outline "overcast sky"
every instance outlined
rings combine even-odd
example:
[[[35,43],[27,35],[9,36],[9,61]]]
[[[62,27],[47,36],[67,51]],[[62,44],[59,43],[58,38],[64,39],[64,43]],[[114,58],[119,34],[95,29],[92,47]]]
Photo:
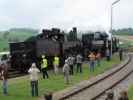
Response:
[[[15,27],[26,27],[38,29],[45,28],[58,27],[66,30],[69,29],[74,26],[78,27],[78,29],[83,30],[87,30],[93,28],[93,29],[98,28],[108,29],[110,26],[110,4],[116,0],[0,0],[0,30],[4,30]],[[113,28],[117,28],[132,27],[133,25],[133,0],[122,0],[112,8],[114,12],[113,15]]]

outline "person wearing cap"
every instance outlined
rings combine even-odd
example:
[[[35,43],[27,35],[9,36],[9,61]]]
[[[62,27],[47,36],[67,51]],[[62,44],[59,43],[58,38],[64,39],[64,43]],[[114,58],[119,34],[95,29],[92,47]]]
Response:
[[[63,69],[64,77],[66,84],[69,84],[70,79],[69,78],[69,74],[70,68],[68,62],[68,60],[65,60],[65,65],[64,63]]]
[[[56,56],[55,55],[53,63],[54,69],[55,74],[58,74],[59,70],[58,66],[59,68],[59,58],[60,57]]]
[[[38,68],[37,68],[35,63],[32,63],[32,64],[29,70],[28,71],[29,75],[30,73],[31,86],[31,92],[32,96],[38,96],[38,73],[40,72]]]
[[[42,56],[41,68],[43,75],[44,80],[47,76],[47,80],[49,77],[49,76],[47,72],[48,62],[46,58],[45,59],[45,55]]]

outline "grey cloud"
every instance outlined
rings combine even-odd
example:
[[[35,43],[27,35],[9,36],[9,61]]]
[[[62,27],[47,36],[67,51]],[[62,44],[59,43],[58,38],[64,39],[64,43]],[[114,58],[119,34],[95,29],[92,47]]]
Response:
[[[0,22],[1,20],[0,26],[0,30],[15,27],[22,27],[41,28],[45,27],[47,28],[56,27],[60,27],[64,29],[67,29],[71,27],[76,26],[80,28],[81,29],[87,29],[87,27],[93,27],[99,26],[105,28],[109,28],[110,26],[110,7],[111,3],[116,0],[0,0]],[[114,8],[113,23],[113,27],[116,28],[126,27],[133,26],[133,22],[132,17],[133,19],[133,13],[131,13],[133,8],[132,5],[133,5],[133,1],[131,0],[121,0]]]

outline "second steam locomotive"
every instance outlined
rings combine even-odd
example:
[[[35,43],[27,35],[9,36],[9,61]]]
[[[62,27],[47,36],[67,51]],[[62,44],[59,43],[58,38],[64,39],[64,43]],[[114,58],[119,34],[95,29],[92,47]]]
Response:
[[[37,35],[38,36],[30,37],[30,38],[23,42],[12,43],[8,44],[10,45],[11,63],[11,66],[15,69],[20,71],[21,72],[26,72],[29,68],[30,67],[32,62],[36,62],[39,68],[40,64],[41,56],[45,54],[48,60],[48,65],[51,66],[52,66],[53,57],[55,56],[55,55],[60,57],[61,66],[64,62],[64,59],[71,54],[74,55],[80,53],[86,58],[90,51],[98,52],[100,51],[103,56],[105,55],[105,51],[108,47],[110,50],[111,44],[111,43],[109,39],[108,40],[108,35],[104,32],[94,32],[86,34],[82,34],[82,36],[81,38],[77,38],[77,28],[75,27],[68,33],[70,34],[66,34],[62,31],[61,33],[60,29],[54,28],[53,28],[50,30],[42,30],[42,33]],[[114,52],[118,50],[118,38],[117,40],[114,36],[112,39],[112,43],[113,51]],[[51,68],[50,66],[49,68]]]

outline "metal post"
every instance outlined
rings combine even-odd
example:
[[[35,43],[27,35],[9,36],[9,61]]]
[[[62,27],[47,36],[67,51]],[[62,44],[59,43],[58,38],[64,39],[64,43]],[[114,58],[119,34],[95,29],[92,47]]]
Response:
[[[121,0],[117,0],[111,4],[111,23],[110,27],[111,39],[111,49],[110,47],[111,52],[110,53],[112,58],[112,30],[113,18],[113,5],[114,5],[120,1]]]
[[[113,8],[111,4],[111,23],[110,27],[111,37],[111,44],[110,42],[111,46],[110,49],[111,50],[110,55],[111,53],[111,59],[112,57],[112,18],[113,14],[112,16],[113,12]]]

